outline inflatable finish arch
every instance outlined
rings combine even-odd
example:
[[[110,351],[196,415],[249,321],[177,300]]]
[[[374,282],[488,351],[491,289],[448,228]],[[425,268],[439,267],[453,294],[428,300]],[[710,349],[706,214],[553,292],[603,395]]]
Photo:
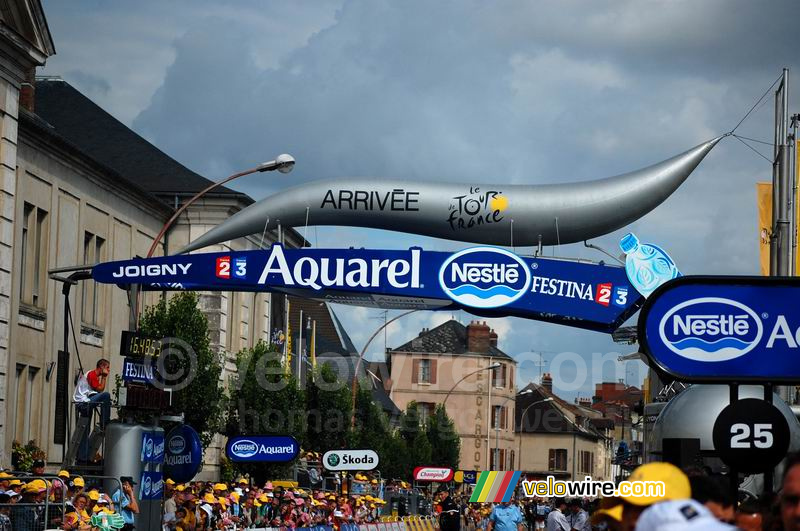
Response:
[[[600,180],[562,184],[536,185],[463,184],[361,179],[344,179],[313,182],[289,189],[266,198],[239,212],[188,245],[182,252],[188,252],[210,245],[263,231],[267,228],[303,226],[308,219],[308,225],[328,225],[378,228],[472,243],[525,246],[574,243],[606,234],[631,223],[657,207],[680,186],[722,137],[720,136],[664,161],[636,171]]]

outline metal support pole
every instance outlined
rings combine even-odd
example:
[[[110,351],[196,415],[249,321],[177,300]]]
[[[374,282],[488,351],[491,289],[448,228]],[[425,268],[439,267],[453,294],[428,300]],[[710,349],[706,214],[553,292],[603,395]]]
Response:
[[[772,493],[774,485],[774,468],[770,468],[764,471],[764,493]],[[769,404],[773,404],[773,388],[772,384],[764,384],[764,400]]]
[[[738,472],[735,468],[731,467],[729,471],[730,477],[730,487],[733,500],[738,500],[738,487],[739,483],[738,478]],[[730,394],[730,403],[733,404],[738,401],[738,383],[734,382],[731,383],[729,388]]]
[[[490,450],[491,414],[492,409],[491,400],[491,392],[493,384],[493,370],[489,372],[487,385],[488,389],[487,410],[487,426],[486,449],[486,456],[487,466],[486,470],[491,470],[490,455]],[[490,356],[489,365],[492,365],[493,360]]]

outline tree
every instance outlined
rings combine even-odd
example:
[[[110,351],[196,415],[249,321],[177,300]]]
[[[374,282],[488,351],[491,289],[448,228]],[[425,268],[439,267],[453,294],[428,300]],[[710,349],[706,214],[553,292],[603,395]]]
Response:
[[[293,376],[286,374],[278,353],[274,346],[261,341],[251,349],[244,349],[237,354],[238,373],[231,381],[231,397],[225,433],[228,437],[243,435],[292,435],[302,447],[306,442],[307,415],[305,394]],[[236,463],[237,470],[251,474],[257,481],[290,477],[291,464],[255,463]]]
[[[184,414],[185,422],[199,433],[206,447],[214,435],[219,432],[223,424],[225,405],[225,394],[220,382],[222,367],[221,356],[213,351],[210,346],[207,318],[198,307],[198,295],[192,292],[182,292],[174,295],[168,302],[163,299],[156,305],[147,308],[141,318],[139,329],[143,334],[166,339],[163,361],[165,369],[164,374],[175,375],[164,382],[166,386],[173,388],[173,409]]]
[[[351,406],[351,396],[350,389],[340,381],[335,370],[327,362],[315,369],[313,382],[307,382],[306,399],[306,409],[308,413],[308,423],[307,440],[308,448],[324,453],[329,450],[341,449],[346,447],[350,430]]]
[[[436,408],[428,421],[426,432],[428,440],[432,448],[431,465],[458,469],[460,458],[460,438],[458,432],[456,431],[454,421],[447,415],[445,407],[441,404],[437,404]]]

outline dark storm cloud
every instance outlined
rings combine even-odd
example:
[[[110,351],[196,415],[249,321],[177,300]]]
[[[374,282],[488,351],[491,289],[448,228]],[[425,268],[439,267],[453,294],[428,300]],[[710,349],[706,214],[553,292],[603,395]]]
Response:
[[[133,127],[184,164],[215,180],[283,152],[292,153],[299,161],[292,175],[242,180],[238,186],[258,198],[288,185],[315,179],[351,176],[505,183],[546,183],[600,178],[655,163],[730,129],[785,67],[799,73],[794,35],[800,4],[792,1],[524,2],[344,0],[330,3],[275,2],[142,4],[133,20],[149,28],[147,42],[137,38],[137,28],[121,21],[131,9],[105,6],[90,15],[124,37],[119,49],[103,30],[95,47],[97,73],[113,87],[102,102],[135,117],[132,101],[139,101]],[[770,165],[733,139],[727,139],[714,150],[682,188],[661,207],[628,228],[667,248],[685,273],[757,273],[755,181],[770,179]],[[510,354],[536,350],[577,352],[588,359],[592,352],[628,351],[603,335],[509,318],[500,346]],[[308,235],[322,246],[366,245],[403,248],[413,244],[451,249],[462,244],[362,230],[321,228]],[[742,135],[771,140],[772,102],[768,101],[741,128]],[[359,346],[371,335],[362,320],[376,312],[341,310],[342,316]],[[407,340],[438,317],[423,314],[392,331],[390,346]],[[69,33],[68,47],[56,37],[60,55],[88,48],[86,31]],[[545,252],[604,260],[605,256],[574,244]],[[618,254],[620,231],[595,242]],[[118,48],[134,68],[108,67]],[[131,95],[122,84],[127,75],[139,89]],[[81,70],[88,71],[89,52],[80,58]],[[79,16],[59,10],[67,20]],[[383,344],[369,350],[380,354]],[[147,54],[156,59],[147,67]]]

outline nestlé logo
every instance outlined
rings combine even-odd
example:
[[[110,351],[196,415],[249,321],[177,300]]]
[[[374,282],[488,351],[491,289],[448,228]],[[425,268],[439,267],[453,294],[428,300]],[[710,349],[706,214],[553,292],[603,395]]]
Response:
[[[248,440],[242,440],[234,443],[231,447],[231,451],[233,455],[242,459],[251,457],[257,454],[259,450],[259,446],[255,442]]]
[[[695,361],[716,362],[734,359],[746,354],[757,346],[763,336],[763,324],[757,313],[744,304],[730,299],[713,297],[707,297],[688,300],[670,309],[662,318],[659,324],[659,335],[665,346],[678,355]]]
[[[477,308],[495,308],[509,304],[522,297],[529,288],[531,276],[526,263],[516,255],[503,249],[490,247],[475,247],[455,253],[444,262],[439,273],[440,286],[450,298],[461,304]]]

